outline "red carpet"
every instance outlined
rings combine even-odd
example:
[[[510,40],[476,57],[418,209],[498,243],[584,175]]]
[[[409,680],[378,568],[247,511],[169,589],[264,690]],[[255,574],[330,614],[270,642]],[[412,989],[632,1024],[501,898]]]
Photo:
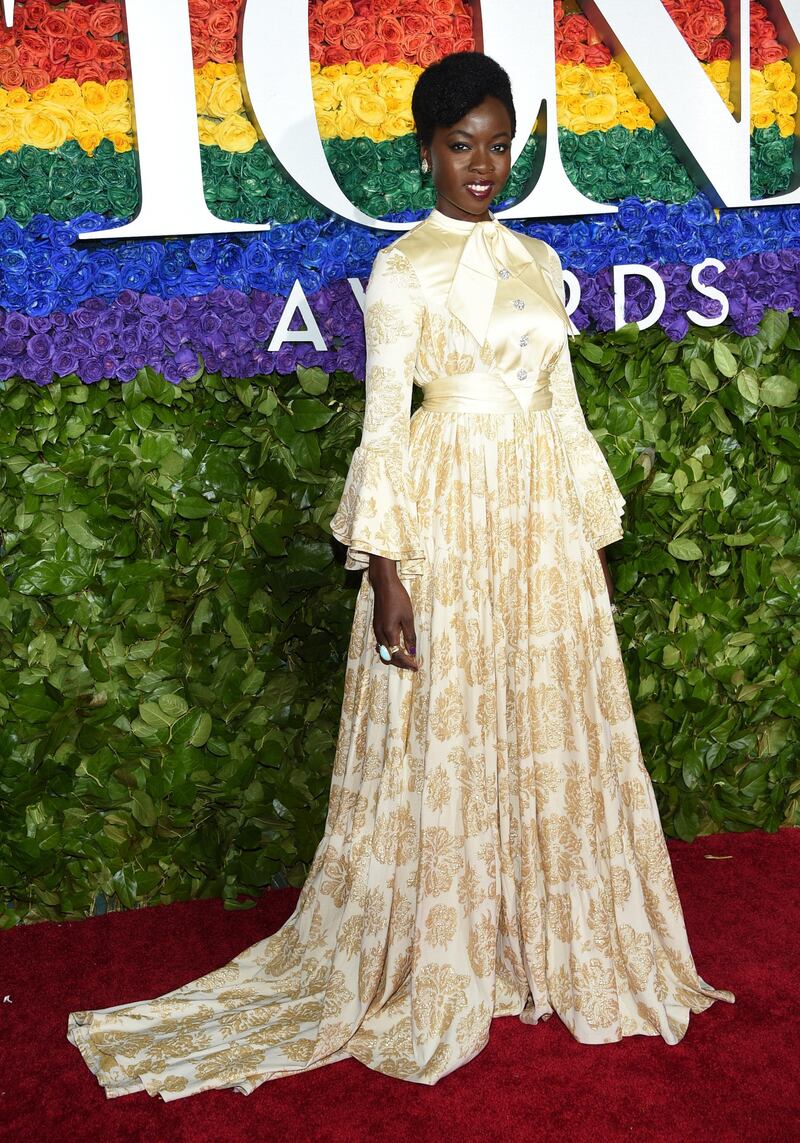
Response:
[[[758,832],[702,838],[691,844],[668,842],[698,971],[707,981],[736,992],[736,1005],[719,1003],[692,1019],[684,1041],[670,1048],[660,1038],[634,1037],[612,1045],[588,1046],[577,1044],[557,1018],[531,1028],[510,1017],[494,1022],[490,1044],[478,1058],[431,1089],[383,1077],[352,1060],[266,1084],[247,1098],[229,1091],[205,1093],[169,1104],[142,1094],[109,1101],[65,1036],[67,1012],[154,996],[213,969],[279,926],[294,906],[295,891],[270,892],[249,912],[224,911],[219,901],[189,902],[61,924],[36,924],[0,934],[0,996],[12,1001],[0,1004],[0,1137],[17,1140],[123,1141],[233,1143],[388,1140],[527,1141],[541,1138],[596,1143],[624,1139],[726,1143],[799,1139],[798,934],[800,930],[800,830],[784,829],[773,835]]]

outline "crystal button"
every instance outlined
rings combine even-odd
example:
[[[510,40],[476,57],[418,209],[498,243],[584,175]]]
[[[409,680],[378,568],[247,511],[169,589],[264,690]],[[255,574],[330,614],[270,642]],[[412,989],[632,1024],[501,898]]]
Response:
[[[523,310],[525,307],[525,300],[517,298],[513,300],[513,306],[518,310]]]
[[[510,278],[510,271],[504,268],[499,270],[498,275],[500,279],[505,281]]]
[[[518,370],[516,375],[518,380],[523,381],[527,378],[528,374],[524,367]]]
[[[519,346],[523,348],[527,347],[529,343],[529,339],[527,335],[523,335],[519,341]]]

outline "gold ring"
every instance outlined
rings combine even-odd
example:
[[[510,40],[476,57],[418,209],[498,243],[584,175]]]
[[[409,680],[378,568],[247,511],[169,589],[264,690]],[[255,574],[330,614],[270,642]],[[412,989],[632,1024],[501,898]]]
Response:
[[[390,654],[394,654],[402,649],[401,645],[395,645],[388,648]]]

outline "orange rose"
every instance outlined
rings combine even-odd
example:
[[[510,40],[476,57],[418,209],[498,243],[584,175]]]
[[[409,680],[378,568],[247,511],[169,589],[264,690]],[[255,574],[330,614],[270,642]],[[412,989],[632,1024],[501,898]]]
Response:
[[[88,31],[90,23],[90,11],[87,7],[73,4],[69,10],[72,29],[74,34],[83,34]]]
[[[30,91],[35,91],[41,89],[49,84],[49,73],[40,68],[36,67],[25,67],[23,71],[24,87]]]
[[[22,69],[15,62],[0,70],[0,84],[6,88],[17,88],[22,86],[24,81],[24,75]]]
[[[72,39],[70,49],[70,61],[78,63],[87,61],[93,58],[95,49],[93,41],[89,39],[88,35],[78,35]]]
[[[712,43],[708,58],[710,63],[719,60],[731,60],[732,48],[731,42],[725,39],[717,39]]]
[[[467,38],[473,40],[473,25],[472,18],[468,15],[455,15],[453,29],[455,37],[460,39]]]
[[[350,53],[339,45],[328,45],[325,50],[325,66],[343,66],[350,61]]]
[[[215,10],[209,18],[207,24],[208,31],[212,38],[229,40],[236,36],[238,25],[236,13],[230,10]]]
[[[50,10],[45,13],[42,18],[39,25],[39,30],[49,37],[53,38],[60,37],[70,37],[72,30],[69,23],[65,17],[61,12]]]
[[[341,38],[341,46],[352,52],[358,52],[368,39],[374,38],[370,23],[363,17],[355,17],[342,29]]]
[[[226,39],[216,37],[211,39],[209,55],[211,59],[216,62],[227,62],[233,59],[235,54],[235,39]]]
[[[123,26],[120,8],[117,3],[106,2],[93,5],[90,13],[89,28],[93,35],[99,37],[110,37],[122,31]]]
[[[567,17],[564,22],[562,28],[562,32],[564,39],[569,41],[586,42],[590,28],[588,20],[580,15],[574,14]]]
[[[188,6],[189,8],[190,19],[197,20],[206,20],[212,11],[210,0],[189,0]]]
[[[559,48],[558,55],[559,60],[572,63],[580,63],[584,62],[586,49],[584,44],[576,41],[568,41],[561,44]]]
[[[355,13],[350,0],[324,0],[319,9],[318,17],[324,26],[346,24],[354,18]]]
[[[99,61],[88,61],[78,67],[76,78],[80,84],[91,81],[102,84],[106,77],[105,70]]]
[[[425,43],[421,46],[416,55],[419,65],[426,68],[441,59],[444,53],[440,45],[434,40],[427,37]]]
[[[365,44],[361,50],[360,55],[362,61],[367,66],[385,61],[386,50],[384,44],[377,39]]]
[[[377,36],[385,45],[398,44],[402,43],[404,38],[404,31],[402,25],[395,17],[379,17],[377,24]]]
[[[447,16],[452,15],[455,7],[455,0],[425,0],[425,6],[434,16]]]
[[[584,54],[584,61],[588,67],[595,68],[600,68],[606,66],[611,63],[612,59],[611,52],[605,45],[598,43],[593,43],[586,47]]]

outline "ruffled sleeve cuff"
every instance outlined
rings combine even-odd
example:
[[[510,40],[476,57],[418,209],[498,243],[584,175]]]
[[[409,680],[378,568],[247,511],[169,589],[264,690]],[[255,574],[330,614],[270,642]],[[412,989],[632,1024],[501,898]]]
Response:
[[[398,561],[398,574],[414,575],[422,573],[425,556],[419,533],[416,506],[408,493],[405,466],[401,453],[359,446],[353,454],[340,504],[331,522],[331,530],[336,539],[348,547],[345,565],[348,570],[363,570],[369,566],[369,554],[376,554]]]
[[[586,538],[592,547],[598,550],[621,539],[624,533],[621,521],[625,506],[625,500],[618,487],[600,447],[588,429],[579,441],[570,441],[569,457],[581,506]]]

